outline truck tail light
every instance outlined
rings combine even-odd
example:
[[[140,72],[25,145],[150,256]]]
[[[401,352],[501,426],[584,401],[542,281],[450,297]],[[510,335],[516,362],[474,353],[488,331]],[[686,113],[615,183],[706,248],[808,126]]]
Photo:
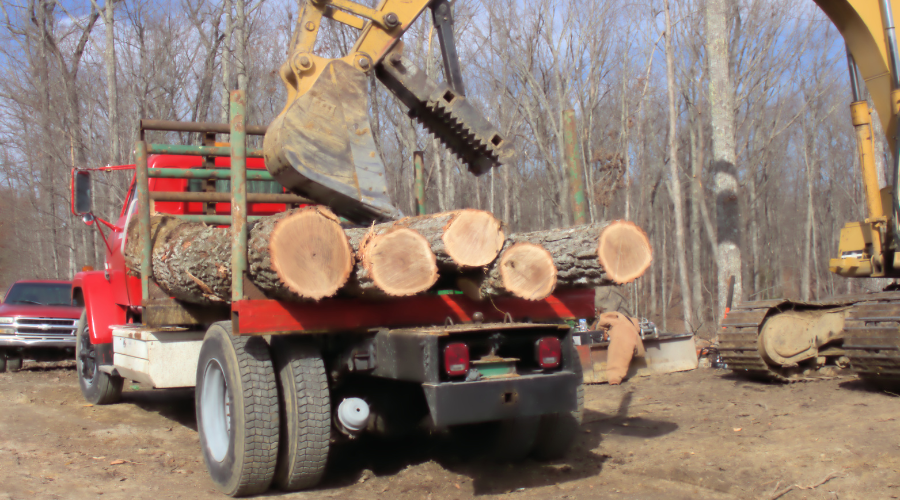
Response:
[[[541,368],[547,369],[551,368],[555,368],[559,366],[561,362],[561,345],[559,339],[551,336],[547,336],[540,339],[536,342],[535,349],[537,361]]]
[[[469,351],[466,343],[450,343],[444,349],[444,365],[447,375],[452,376],[459,376],[464,375],[468,372],[469,364]]]

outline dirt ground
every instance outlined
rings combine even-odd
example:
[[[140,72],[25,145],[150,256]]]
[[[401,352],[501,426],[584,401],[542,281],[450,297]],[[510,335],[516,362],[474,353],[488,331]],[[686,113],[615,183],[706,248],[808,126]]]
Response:
[[[853,377],[788,385],[763,384],[739,379],[724,371],[707,369],[626,381],[622,386],[587,386],[586,420],[579,442],[567,459],[551,464],[530,462],[514,465],[495,465],[463,453],[445,437],[424,435],[394,440],[362,439],[333,450],[326,479],[316,490],[290,494],[271,492],[271,497],[288,499],[393,499],[590,499],[772,498],[790,488],[781,499],[900,499],[900,397],[866,387]],[[84,405],[72,364],[27,365],[22,372],[0,374],[0,500],[15,499],[221,498],[206,475],[199,449],[192,391],[156,391],[128,389],[121,404],[103,407]]]

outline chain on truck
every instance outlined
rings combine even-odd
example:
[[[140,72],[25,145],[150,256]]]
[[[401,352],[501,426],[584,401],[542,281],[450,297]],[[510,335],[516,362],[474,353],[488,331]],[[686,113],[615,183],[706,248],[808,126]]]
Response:
[[[594,316],[593,289],[561,290],[538,302],[505,297],[479,302],[460,294],[435,293],[370,300],[340,296],[315,302],[268,299],[248,278],[248,227],[261,217],[316,202],[328,205],[338,216],[362,224],[399,217],[386,194],[385,176],[367,118],[367,80],[373,74],[409,108],[411,114],[479,175],[509,157],[512,148],[466,99],[453,39],[451,9],[447,2],[386,0],[374,10],[345,0],[312,0],[299,16],[293,51],[280,73],[288,89],[288,105],[269,127],[247,126],[245,94],[232,91],[230,124],[193,123],[141,120],[134,165],[96,170],[135,170],[119,219],[110,223],[92,215],[90,168],[72,171],[73,212],[98,229],[107,249],[104,270],[81,272],[74,278],[73,297],[86,308],[77,327],[77,367],[82,394],[92,404],[118,402],[126,379],[157,389],[194,387],[198,428],[204,460],[213,482],[225,494],[237,496],[263,492],[272,485],[287,491],[312,487],[321,480],[331,444],[366,433],[390,433],[419,426],[450,431],[464,425],[490,423],[495,448],[504,458],[556,458],[566,452],[575,437],[583,404],[582,377],[568,320]],[[231,303],[199,306],[170,298],[153,279],[151,213],[231,229]],[[400,36],[427,7],[431,9],[443,54],[447,83],[435,83],[404,56]],[[323,17],[359,29],[360,36],[349,55],[329,60],[311,53]],[[147,142],[148,131],[199,133],[204,145],[188,146]],[[125,251],[131,224],[137,224],[141,242],[141,269],[128,269]],[[344,120],[318,120],[314,129],[295,127],[299,116],[314,115],[325,103],[342,112]],[[264,148],[247,147],[247,136],[265,136]],[[345,138],[338,156],[334,155],[333,138]],[[228,143],[215,142],[227,133]]]

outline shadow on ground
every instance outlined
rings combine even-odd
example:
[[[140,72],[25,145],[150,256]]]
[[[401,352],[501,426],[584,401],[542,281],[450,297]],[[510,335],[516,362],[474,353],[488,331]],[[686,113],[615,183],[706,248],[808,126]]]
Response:
[[[155,413],[195,431],[197,430],[194,400],[194,389],[187,389],[145,390],[124,392],[122,396],[122,403],[133,404],[145,411]]]
[[[483,433],[415,434],[400,438],[365,437],[333,447],[326,476],[319,488],[326,489],[346,486],[359,481],[365,470],[371,470],[376,476],[393,475],[408,467],[434,461],[446,470],[471,478],[476,495],[501,494],[524,488],[532,488],[574,481],[599,474],[609,457],[592,451],[598,448],[604,434],[616,434],[644,438],[656,438],[672,432],[678,428],[676,423],[628,416],[632,396],[630,392],[624,395],[617,412],[611,415],[589,410],[585,411],[583,424],[572,448],[565,458],[550,462],[540,462],[529,459],[519,463],[497,463],[487,458],[491,451],[486,445],[491,439]]]
[[[892,397],[900,397],[900,380],[880,379],[865,379],[857,378],[839,383],[840,388],[855,391],[873,393],[878,393]]]
[[[457,432],[431,433],[416,431],[400,437],[384,437],[365,435],[357,439],[333,444],[325,477],[317,489],[327,490],[356,484],[369,470],[376,476],[391,476],[408,467],[434,462],[444,469],[471,478],[476,495],[499,494],[516,491],[521,488],[532,488],[574,481],[599,474],[609,457],[592,451],[598,448],[604,435],[611,434],[647,439],[661,437],[676,430],[678,425],[671,422],[628,416],[633,393],[627,392],[623,396],[616,414],[607,414],[585,409],[583,423],[570,452],[562,459],[550,462],[540,462],[529,459],[519,463],[498,463],[490,459],[491,426],[482,426],[475,432]],[[197,427],[194,408],[194,389],[160,390],[127,391],[123,395],[123,403],[135,405],[145,411],[156,413],[195,431]]]

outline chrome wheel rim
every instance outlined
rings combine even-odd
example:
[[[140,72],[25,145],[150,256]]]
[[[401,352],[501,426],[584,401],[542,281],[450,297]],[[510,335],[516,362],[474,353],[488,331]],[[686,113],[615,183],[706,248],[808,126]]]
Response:
[[[211,457],[218,462],[222,462],[226,455],[230,442],[231,418],[231,399],[224,373],[217,359],[211,359],[204,370],[203,385],[200,398],[201,410],[201,422],[203,429],[204,443]]]

